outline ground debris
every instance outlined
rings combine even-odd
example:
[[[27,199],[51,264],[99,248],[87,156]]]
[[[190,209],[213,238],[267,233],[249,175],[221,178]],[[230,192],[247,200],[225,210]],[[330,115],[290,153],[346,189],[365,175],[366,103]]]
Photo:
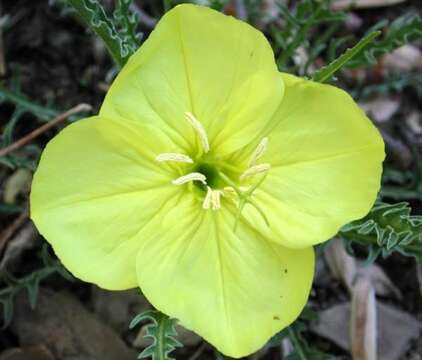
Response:
[[[55,360],[55,358],[49,350],[43,345],[38,345],[25,348],[15,348],[9,349],[5,351],[0,354],[0,360]]]
[[[136,352],[128,347],[111,328],[97,320],[95,316],[86,310],[78,300],[68,293],[58,293],[45,289],[40,289],[38,300],[36,308],[32,310],[29,303],[27,294],[22,293],[16,299],[14,319],[12,325],[12,330],[17,336],[21,346],[29,346],[43,343],[59,360],[90,360],[100,358],[104,360],[132,360],[136,358]]]
[[[378,358],[384,360],[399,360],[408,349],[410,340],[419,337],[422,330],[422,325],[412,316],[394,307],[377,302],[377,312],[378,354]],[[345,350],[350,350],[349,332],[350,316],[350,302],[339,304],[320,312],[318,320],[311,324],[311,330],[315,333],[332,341],[337,345]]]

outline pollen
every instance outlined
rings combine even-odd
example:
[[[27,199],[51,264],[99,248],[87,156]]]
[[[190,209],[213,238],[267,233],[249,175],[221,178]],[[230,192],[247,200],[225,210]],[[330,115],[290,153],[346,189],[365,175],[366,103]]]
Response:
[[[170,161],[186,163],[193,163],[193,160],[188,156],[183,154],[175,153],[161,153],[163,154],[159,154],[156,158],[155,157],[156,161],[163,162]]]

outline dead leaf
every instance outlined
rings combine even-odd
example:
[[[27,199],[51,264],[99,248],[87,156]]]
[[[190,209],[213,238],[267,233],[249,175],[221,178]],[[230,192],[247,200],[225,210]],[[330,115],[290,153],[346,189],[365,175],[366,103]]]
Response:
[[[422,326],[415,318],[399,309],[378,302],[376,306],[377,310],[377,326],[379,359],[384,360],[400,360],[408,348],[410,340],[419,337]],[[327,338],[344,350],[350,351],[350,339],[349,335],[350,313],[350,303],[339,304],[318,313],[318,320],[311,323],[311,330],[318,335]]]
[[[422,135],[422,114],[418,111],[414,110],[407,116],[406,121],[407,124],[412,132],[417,135]]]
[[[6,268],[10,271],[15,265],[18,261],[22,253],[26,250],[34,247],[37,239],[38,233],[34,226],[32,222],[28,222],[23,228],[18,231],[14,237],[10,240],[9,240],[5,251],[0,263],[0,272]]]
[[[146,310],[151,306],[142,294],[139,289],[134,289],[123,291],[110,291],[104,290],[96,286],[92,286],[91,295],[92,293],[93,310],[95,314],[97,314],[100,319],[120,333],[128,330],[130,322],[136,315]]]
[[[286,0],[261,0],[259,8],[259,15],[257,18],[255,25],[258,29],[262,30],[266,28],[266,26],[280,18],[279,14],[280,14],[279,5],[285,5]]]
[[[22,168],[17,170],[6,180],[4,190],[3,199],[6,204],[15,204],[18,196],[22,194],[27,194],[29,191],[32,178],[32,173],[27,169]]]
[[[136,359],[136,351],[130,349],[110,327],[101,322],[76,299],[68,293],[58,293],[40,288],[36,309],[31,309],[26,292],[20,292],[15,303],[15,309],[12,324],[12,330],[17,336],[21,345],[30,346],[42,343],[60,360],[89,360],[101,358],[103,360],[131,360]]]
[[[398,48],[391,53],[385,55],[381,58],[381,62],[385,69],[389,70],[404,71],[409,71],[413,70],[422,69],[422,52],[416,47],[412,45],[408,44]]]
[[[374,288],[376,295],[385,296],[392,294],[398,299],[402,299],[402,295],[399,289],[395,286],[382,269],[376,264],[365,265],[363,261],[358,261],[347,253],[340,239],[334,239],[324,248],[324,257],[332,275],[335,278],[342,282],[345,287],[351,292],[352,291],[355,278],[359,276],[367,278],[371,283]]]
[[[376,324],[377,320],[376,313],[376,305],[375,292],[371,283],[370,279],[363,277],[358,277],[356,282],[352,290],[351,316],[350,327],[351,349],[353,360],[377,360],[377,331]]]
[[[5,351],[0,354],[0,360],[55,360],[54,356],[51,353],[45,346],[41,344],[27,348],[15,348],[9,349]]]
[[[379,123],[387,122],[398,110],[400,106],[400,102],[399,98],[395,97],[387,97],[381,96],[373,99],[369,101],[359,103],[360,107],[374,120]]]
[[[357,272],[355,259],[347,253],[340,239],[336,238],[336,239],[331,240],[329,244],[325,248],[324,253],[324,257],[332,274],[335,278],[339,280],[347,287],[349,291],[352,289],[352,285]]]
[[[380,268],[377,264],[365,265],[362,261],[358,261],[358,275],[364,277],[368,278],[371,282],[375,290],[376,294],[382,296],[386,296],[392,294],[398,299],[402,299],[402,295],[400,291],[387,276],[381,267]]]

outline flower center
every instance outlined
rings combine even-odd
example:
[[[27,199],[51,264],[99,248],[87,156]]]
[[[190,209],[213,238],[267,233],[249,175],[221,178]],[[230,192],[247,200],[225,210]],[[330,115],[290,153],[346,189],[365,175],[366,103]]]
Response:
[[[160,162],[175,162],[185,164],[186,174],[172,181],[173,185],[182,186],[189,184],[200,190],[203,197],[202,204],[203,209],[211,209],[216,210],[221,208],[222,199],[229,201],[234,201],[238,208],[238,216],[247,202],[255,207],[266,220],[265,215],[252,198],[253,193],[256,189],[264,180],[271,167],[269,163],[258,163],[258,160],[262,157],[266,150],[268,145],[268,138],[263,138],[253,153],[246,169],[242,172],[230,164],[224,164],[220,162],[213,162],[207,154],[210,149],[207,133],[202,125],[191,112],[185,112],[185,120],[191,125],[194,132],[201,145],[200,154],[197,161],[184,154],[174,153],[161,153],[155,159]],[[260,174],[260,179],[253,185],[241,184]]]
[[[217,168],[216,167],[205,162],[201,163],[200,161],[195,167],[195,172],[197,172],[203,174],[206,178],[206,182],[209,187],[214,188],[218,188],[222,186],[223,185]],[[204,188],[202,187],[200,186],[200,188]],[[199,184],[194,184],[197,185]]]

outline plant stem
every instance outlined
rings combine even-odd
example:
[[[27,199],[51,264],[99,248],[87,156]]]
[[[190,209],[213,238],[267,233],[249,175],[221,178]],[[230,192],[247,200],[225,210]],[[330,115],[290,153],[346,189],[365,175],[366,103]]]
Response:
[[[354,47],[349,49],[338,58],[325,67],[322,68],[315,72],[312,79],[313,81],[322,83],[331,78],[332,75],[341,68],[354,57],[357,55],[377,37],[382,33],[379,31],[374,31],[366,36],[357,43]]]
[[[292,326],[290,326],[287,328],[289,335],[289,337],[291,340],[295,349],[296,350],[298,355],[301,360],[308,360],[306,355],[302,348],[301,344],[300,343]]]
[[[83,103],[78,105],[59,115],[50,121],[46,123],[20,139],[10,145],[0,149],[0,157],[4,156],[17,149],[25,145],[41,134],[68,118],[70,116],[79,112],[92,110],[92,106]]]

